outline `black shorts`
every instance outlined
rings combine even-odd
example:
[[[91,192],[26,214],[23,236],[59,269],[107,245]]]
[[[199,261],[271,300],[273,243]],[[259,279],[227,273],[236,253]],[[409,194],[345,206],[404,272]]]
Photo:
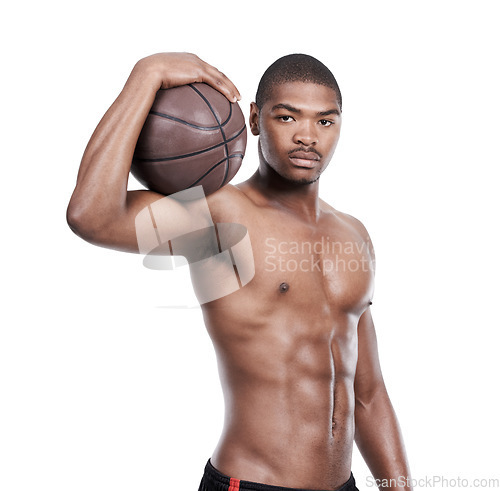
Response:
[[[205,471],[199,487],[199,491],[313,491],[310,490],[269,485],[232,478],[221,473],[213,467],[209,459],[205,467]],[[349,480],[335,491],[358,491],[352,472]]]

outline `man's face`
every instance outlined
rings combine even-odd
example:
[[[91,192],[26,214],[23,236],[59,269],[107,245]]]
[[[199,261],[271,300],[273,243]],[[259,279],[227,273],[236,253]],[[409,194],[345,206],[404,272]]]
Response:
[[[288,82],[276,86],[260,111],[252,102],[250,118],[250,126],[253,134],[258,134],[261,154],[266,164],[286,180],[302,184],[308,184],[316,181],[331,160],[339,138],[341,123],[341,114],[335,91],[331,88],[313,83],[295,82]]]

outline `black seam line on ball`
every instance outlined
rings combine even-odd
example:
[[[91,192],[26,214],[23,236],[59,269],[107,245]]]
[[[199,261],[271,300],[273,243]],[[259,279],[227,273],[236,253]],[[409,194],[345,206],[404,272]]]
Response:
[[[199,96],[203,99],[210,109],[219,125],[219,127],[224,143],[224,149],[226,157],[226,162],[224,176],[221,184],[221,188],[224,185],[228,175],[229,167],[229,150],[227,144],[226,136],[215,111],[211,104],[203,94],[195,87],[191,84],[188,85],[197,92]],[[232,104],[228,101],[230,108]]]
[[[213,126],[201,126],[193,124],[179,118],[170,115],[155,111],[151,110],[149,114],[151,114],[162,118],[167,119],[183,124],[192,128],[197,129],[204,131],[209,131],[218,129],[222,126],[226,125],[230,119],[232,114],[232,106],[230,106],[230,110],[228,118],[224,122],[219,125]]]
[[[172,157],[150,159],[141,158],[133,159],[142,162],[147,162],[151,163],[158,162],[170,161],[189,157],[198,155],[212,150],[232,141],[242,134],[246,127],[247,126],[243,126],[243,128],[236,134],[225,142],[221,142],[211,147],[195,152],[178,156]]]
[[[190,188],[195,186],[203,179],[209,174],[217,167],[224,162],[232,158],[237,158],[235,157],[243,158],[244,155],[241,153],[235,153],[237,154],[233,154],[228,157],[226,157],[217,163],[210,169],[207,171],[199,178],[192,184],[187,187]]]

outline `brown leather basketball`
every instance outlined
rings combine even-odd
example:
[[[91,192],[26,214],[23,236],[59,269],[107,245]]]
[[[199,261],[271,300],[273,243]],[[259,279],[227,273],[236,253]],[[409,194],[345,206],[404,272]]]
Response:
[[[202,184],[206,195],[211,194],[229,182],[235,175],[241,164],[246,149],[246,128],[242,111],[237,103],[230,103],[227,98],[215,89],[204,83],[195,83],[166,90],[159,90],[137,142],[132,164],[131,171],[135,178],[149,189],[167,195]]]

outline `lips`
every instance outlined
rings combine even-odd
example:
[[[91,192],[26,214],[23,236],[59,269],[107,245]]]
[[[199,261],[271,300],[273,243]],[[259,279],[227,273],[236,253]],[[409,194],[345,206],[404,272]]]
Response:
[[[310,168],[314,167],[321,158],[314,152],[297,151],[292,153],[291,153],[289,157],[296,166]]]
[[[293,152],[290,156],[290,158],[294,158],[306,160],[319,160],[319,156],[315,153],[314,152],[296,151],[297,152]]]

